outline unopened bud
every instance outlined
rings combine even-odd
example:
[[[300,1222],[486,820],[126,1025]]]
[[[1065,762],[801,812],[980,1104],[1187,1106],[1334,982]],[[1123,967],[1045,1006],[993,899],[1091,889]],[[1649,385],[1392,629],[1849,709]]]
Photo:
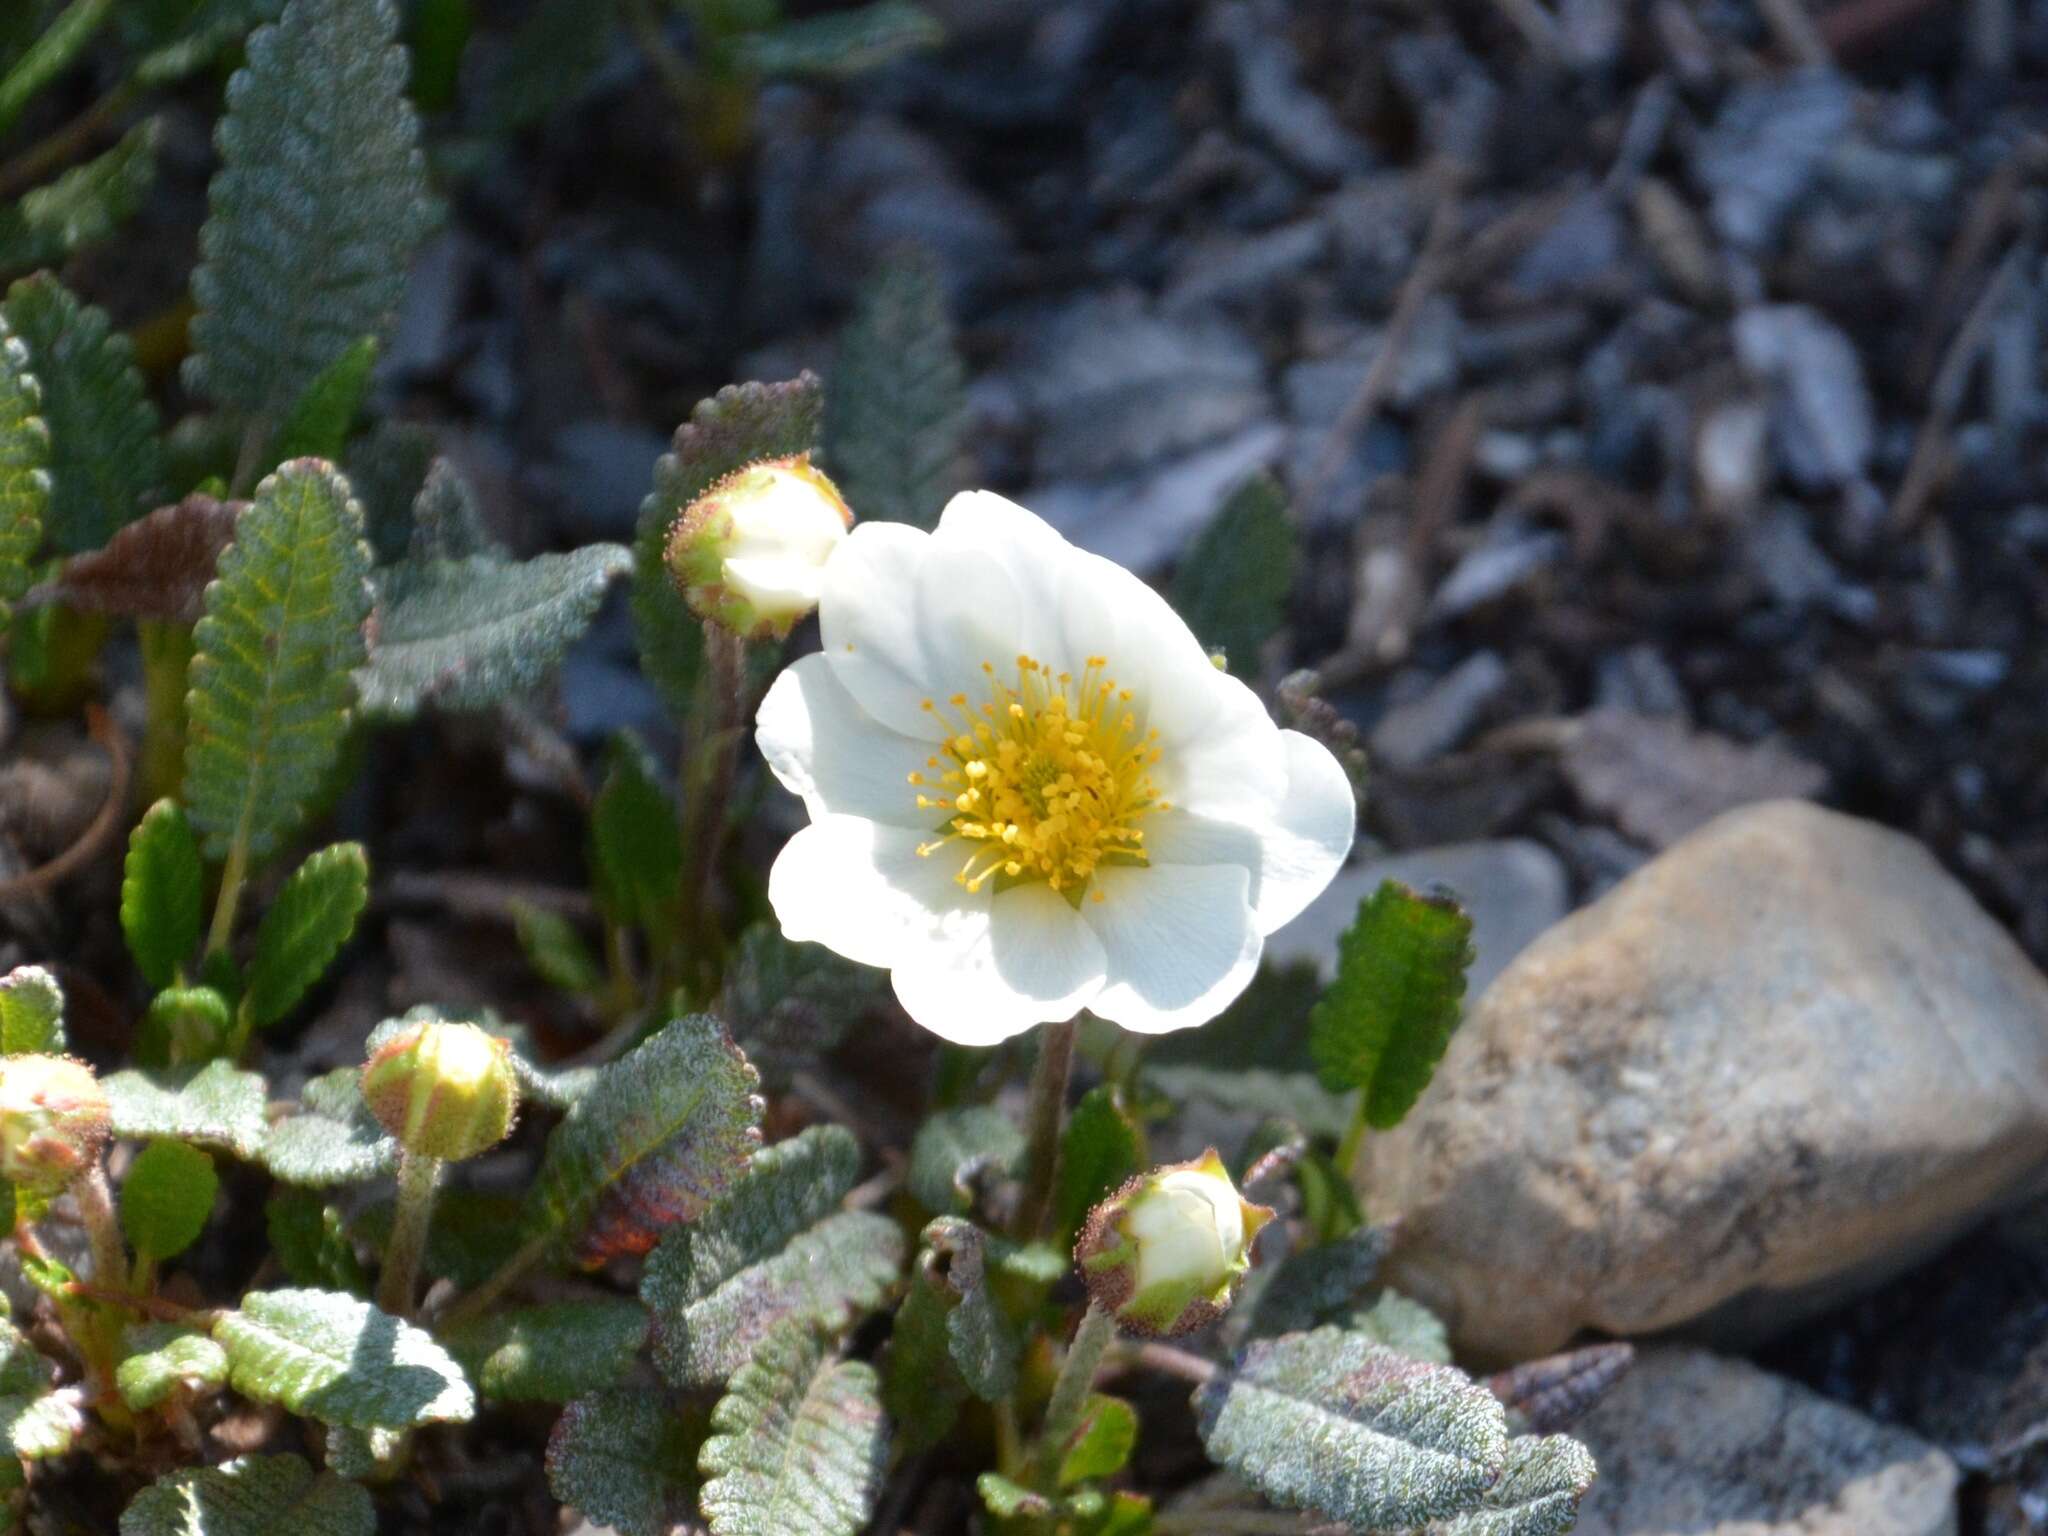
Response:
[[[670,533],[666,559],[672,576],[692,612],[745,638],[780,638],[819,604],[825,563],[847,535],[853,515],[835,485],[803,455],[757,462],[719,480],[685,510]]]
[[[111,1134],[110,1110],[100,1084],[90,1068],[71,1058],[47,1055],[19,1055],[0,1058],[0,1175],[27,1193],[52,1197],[96,1163]]]
[[[473,1024],[428,1020],[405,1027],[377,1049],[364,1066],[362,1094],[372,1113],[409,1153],[455,1162],[477,1155],[502,1141],[512,1129],[518,1102],[518,1084],[507,1041],[493,1037]]]
[[[1075,1253],[1093,1300],[1131,1331],[1151,1335],[1180,1335],[1215,1322],[1229,1306],[1238,1284],[1250,1266],[1254,1239],[1275,1212],[1241,1198],[1218,1154],[1212,1148],[1191,1162],[1162,1167],[1132,1180],[1090,1212]]]

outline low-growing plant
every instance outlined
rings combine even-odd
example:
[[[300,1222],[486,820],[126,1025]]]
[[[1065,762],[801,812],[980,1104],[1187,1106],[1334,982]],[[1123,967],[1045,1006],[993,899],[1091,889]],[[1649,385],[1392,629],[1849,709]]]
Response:
[[[0,307],[0,599],[10,605],[14,693],[59,712],[92,695],[94,658],[132,622],[146,709],[118,908],[133,975],[97,980],[133,1005],[125,1063],[76,1060],[57,973],[29,965],[0,976],[0,1163],[31,1314],[0,1324],[0,1475],[19,1514],[83,1452],[123,1493],[122,1533],[371,1532],[443,1440],[486,1413],[555,1404],[544,1464],[555,1498],[627,1536],[886,1530],[931,1481],[958,1480],[987,1530],[1031,1536],[1348,1529],[1529,1536],[1569,1529],[1594,1468],[1562,1428],[1626,1361],[1592,1350],[1482,1384],[1454,1368],[1440,1322],[1379,1278],[1392,1238],[1357,1194],[1364,1142],[1415,1104],[1459,1019],[1471,923],[1450,896],[1382,885],[1345,933],[1334,980],[1259,966],[1264,938],[1321,893],[1351,850],[1360,773],[1355,738],[1301,676],[1260,698],[1295,559],[1285,495],[1263,478],[1228,499],[1163,596],[995,495],[959,491],[963,374],[931,270],[910,256],[872,280],[841,342],[831,400],[817,378],[730,387],[696,408],[655,470],[634,542],[514,559],[490,543],[462,477],[357,429],[368,379],[432,206],[393,0],[285,0],[227,86],[184,376],[200,411],[165,435],[128,341],[47,273],[22,279]],[[287,1083],[265,1038],[289,1026],[349,944],[373,886],[361,843],[302,849],[360,763],[363,734],[435,711],[531,720],[530,695],[625,579],[645,673],[675,718],[673,768],[629,735],[611,742],[587,801],[591,926],[531,904],[505,910],[536,977],[591,1025],[574,1061],[546,1059],[490,1014],[425,1006],[380,1024],[356,1065]],[[917,1130],[899,1144],[831,1108],[827,1058],[908,1022],[938,1037]],[[1213,1477],[1187,1488],[1171,1454],[1147,1461],[1149,1377],[1184,1384]],[[0,74],[0,113],[75,52],[103,6],[76,0]],[[762,883],[746,860],[772,775],[808,813]],[[269,1247],[258,1261],[198,1263],[209,1234],[260,1197]],[[1208,1105],[1235,1110],[1235,1145],[1164,1166],[1155,1151]],[[270,1430],[229,1454],[216,1430],[237,1401],[261,1406]],[[820,650],[787,656],[814,612]]]

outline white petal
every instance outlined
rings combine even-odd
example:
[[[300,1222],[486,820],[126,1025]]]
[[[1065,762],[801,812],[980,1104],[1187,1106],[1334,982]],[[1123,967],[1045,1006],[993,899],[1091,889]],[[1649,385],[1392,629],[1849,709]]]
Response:
[[[1107,965],[1101,943],[1069,903],[1042,884],[1017,886],[993,897],[989,924],[943,965],[927,963],[899,967],[891,974],[896,994],[911,1018],[954,1044],[989,1046],[1039,1024],[1066,1020],[1088,1004],[1103,985]]]
[[[1272,812],[1243,820],[1192,813],[1178,807],[1145,820],[1145,848],[1155,867],[1236,864],[1251,870],[1251,901],[1261,934],[1270,934],[1299,914],[1328,884],[1349,854],[1355,831],[1355,802],[1349,781],[1334,757],[1320,744],[1296,731],[1277,732],[1289,771],[1286,795]]]
[[[1094,887],[1105,899],[1084,901],[1083,915],[1102,943],[1108,960],[1108,982],[1089,1005],[1094,1013],[1135,1032],[1162,1033],[1203,1024],[1223,1010],[1248,984],[1257,966],[1263,941],[1248,904],[1251,872],[1235,865],[1114,868],[1097,872]]]
[[[752,557],[729,556],[722,568],[723,578],[756,610],[772,616],[794,615],[799,618],[817,604],[822,585],[822,564],[803,562],[781,554]]]
[[[936,543],[959,549],[973,549],[988,555],[1005,571],[1017,592],[1016,633],[1007,653],[993,659],[1000,665],[1017,653],[1029,654],[1055,672],[1081,673],[1089,656],[1109,653],[1117,634],[1114,610],[1105,609],[1074,573],[1086,556],[1034,513],[992,492],[974,491],[957,494],[944,509],[934,536]]]
[[[1197,815],[1247,823],[1269,821],[1284,800],[1288,784],[1288,760],[1281,734],[1254,693],[1239,681],[1219,673],[1213,675],[1225,686],[1212,692],[1213,709],[1196,733],[1177,740],[1161,740],[1160,760],[1151,773],[1156,786],[1168,803]]]
[[[885,967],[941,962],[969,945],[988,924],[989,894],[973,895],[952,879],[959,863],[939,853],[921,859],[915,850],[930,834],[842,815],[827,815],[794,836],[778,856],[770,874],[768,895],[786,939],[817,942],[856,962]]]
[[[757,714],[756,742],[781,784],[803,799],[814,820],[837,812],[927,831],[938,824],[940,813],[917,807],[918,792],[908,774],[925,769],[933,747],[889,730],[859,708],[824,656],[813,654],[791,664],[776,678]]]
[[[902,524],[877,522],[859,524],[827,563],[821,593],[820,616],[824,653],[841,683],[865,711],[901,734],[932,740],[943,734],[943,727],[920,706],[935,693],[918,619],[919,572],[930,551],[931,536]]]
[[[920,569],[915,594],[919,643],[924,649],[929,695],[943,703],[962,691],[968,694],[974,708],[988,699],[986,662],[1000,674],[1015,677],[1015,658],[1020,649],[1019,596],[1011,577],[991,552],[934,542]]]

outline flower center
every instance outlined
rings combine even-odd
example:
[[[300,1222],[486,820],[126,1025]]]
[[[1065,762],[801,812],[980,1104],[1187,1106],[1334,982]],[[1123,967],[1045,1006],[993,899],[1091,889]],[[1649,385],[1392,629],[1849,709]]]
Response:
[[[945,813],[941,837],[918,848],[925,857],[954,842],[968,845],[956,880],[974,892],[991,878],[1002,884],[1041,879],[1077,905],[1100,864],[1147,865],[1139,819],[1169,805],[1157,795],[1148,770],[1160,760],[1156,732],[1142,732],[1130,707],[1132,695],[1104,675],[1105,658],[1090,657],[1082,675],[1055,674],[1030,656],[1019,655],[1014,685],[984,663],[989,698],[977,707],[961,692],[942,705],[928,699],[922,705],[945,722],[950,736],[923,771],[909,774],[920,807]]]

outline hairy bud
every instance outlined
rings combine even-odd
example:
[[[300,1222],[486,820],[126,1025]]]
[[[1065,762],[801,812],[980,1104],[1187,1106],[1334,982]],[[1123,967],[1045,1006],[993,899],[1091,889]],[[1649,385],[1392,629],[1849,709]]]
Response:
[[[1214,1148],[1191,1162],[1165,1166],[1130,1181],[1090,1213],[1075,1253],[1094,1301],[1130,1331],[1152,1335],[1175,1335],[1192,1331],[1220,1319],[1251,1262],[1254,1239],[1275,1212],[1241,1198]]]
[[[91,1068],[71,1058],[46,1055],[19,1055],[0,1058],[0,1176],[32,1195],[53,1196],[96,1163],[111,1134],[109,1105]]]
[[[666,555],[671,574],[692,612],[745,638],[780,638],[818,605],[825,563],[845,538],[853,515],[834,484],[803,455],[757,462],[721,479],[685,510],[671,532]]]
[[[474,1156],[501,1142],[512,1129],[518,1102],[518,1085],[507,1043],[474,1025],[429,1020],[403,1029],[373,1052],[362,1073],[362,1095],[373,1114],[409,1153],[454,1162]]]

